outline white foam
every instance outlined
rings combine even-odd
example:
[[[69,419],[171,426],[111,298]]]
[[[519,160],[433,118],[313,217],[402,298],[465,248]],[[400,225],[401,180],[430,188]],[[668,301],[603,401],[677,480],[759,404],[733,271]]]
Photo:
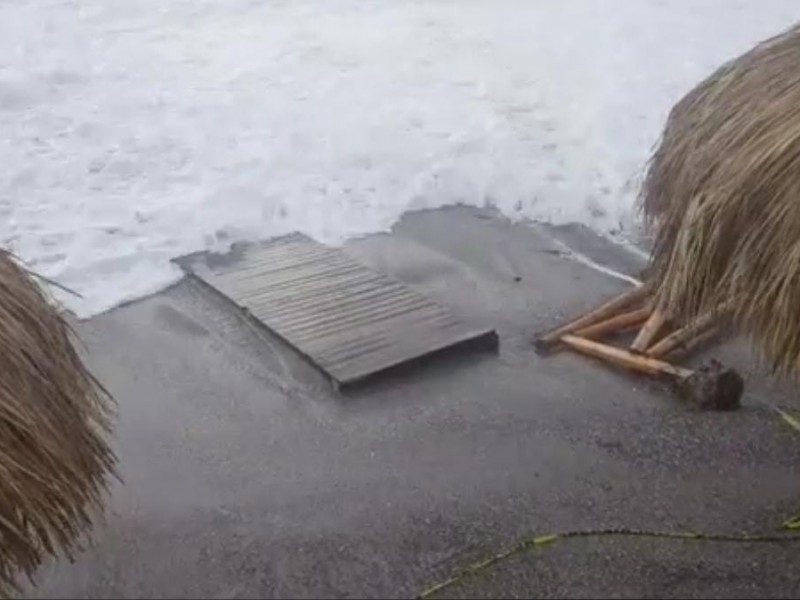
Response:
[[[328,242],[387,228],[406,210],[454,204],[493,205],[509,216],[561,223],[577,220],[607,234],[630,228],[636,179],[673,103],[714,67],[800,19],[800,2],[789,0],[255,0],[5,0],[0,7],[0,241],[21,255],[31,267],[83,294],[84,300],[64,298],[83,317],[159,289],[180,277],[169,258],[205,248],[224,249],[231,241],[263,238],[297,229]]]

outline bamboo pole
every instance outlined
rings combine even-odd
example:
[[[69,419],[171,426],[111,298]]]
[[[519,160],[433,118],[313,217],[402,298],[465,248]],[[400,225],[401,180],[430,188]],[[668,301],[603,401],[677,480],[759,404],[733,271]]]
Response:
[[[625,292],[583,315],[555,329],[536,338],[534,344],[539,352],[547,351],[558,344],[562,336],[585,328],[616,315],[636,302],[640,301],[650,293],[650,287],[647,283]]]
[[[661,360],[656,359],[590,340],[568,333],[561,338],[562,342],[574,350],[593,357],[601,359],[618,366],[641,373],[658,376],[667,376],[681,382],[685,382],[694,374],[692,370],[676,366]]]
[[[620,331],[634,326],[638,326],[644,323],[650,315],[651,311],[650,307],[643,307],[605,320],[576,331],[574,335],[588,339],[596,339],[610,333]]]
[[[680,346],[684,345],[713,325],[718,316],[718,312],[714,311],[705,314],[694,321],[670,334],[654,345],[647,349],[646,354],[651,357],[658,358],[668,355],[672,351]]]
[[[562,337],[562,342],[570,348],[587,355],[626,369],[652,376],[668,378],[683,398],[702,409],[731,410],[739,406],[744,387],[743,378],[733,369],[726,369],[716,361],[695,371],[674,365],[664,361],[579,337],[571,334]]]
[[[703,346],[721,334],[721,328],[715,325],[695,337],[680,344],[659,358],[668,358],[673,361],[682,359],[697,349]]]
[[[631,351],[641,353],[646,351],[663,327],[666,321],[665,315],[661,309],[655,308],[650,316],[642,328],[631,346]]]

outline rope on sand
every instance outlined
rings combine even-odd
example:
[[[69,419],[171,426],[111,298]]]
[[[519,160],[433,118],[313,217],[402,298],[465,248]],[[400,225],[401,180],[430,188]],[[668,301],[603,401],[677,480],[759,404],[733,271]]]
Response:
[[[779,544],[800,543],[800,516],[789,519],[782,524],[783,533],[740,533],[736,534],[689,531],[666,531],[624,528],[574,530],[527,537],[505,550],[475,563],[464,569],[448,579],[426,589],[416,597],[421,600],[425,600],[459,583],[488,569],[498,563],[519,554],[547,546],[559,541],[578,538],[632,537],[650,539],[680,540],[684,541],[726,543],[766,543]],[[781,408],[767,404],[785,423],[800,434],[800,420]]]

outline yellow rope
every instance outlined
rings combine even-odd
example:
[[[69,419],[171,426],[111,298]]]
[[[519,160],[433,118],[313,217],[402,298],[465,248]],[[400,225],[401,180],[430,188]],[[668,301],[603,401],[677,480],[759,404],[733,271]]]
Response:
[[[772,543],[783,544],[800,542],[800,516],[789,519],[783,523],[783,529],[787,532],[782,534],[732,534],[683,531],[661,531],[624,528],[569,531],[529,537],[501,552],[471,565],[447,580],[426,589],[417,598],[424,600],[515,555],[560,541],[572,538],[631,537],[728,543]],[[800,434],[800,420],[782,409],[768,404],[770,408],[776,412],[785,423]]]
[[[468,577],[473,576],[504,560],[526,551],[571,538],[628,537],[698,541],[725,543],[775,543],[780,544],[800,542],[800,534],[725,534],[684,531],[656,531],[622,528],[616,529],[578,530],[531,537],[525,539],[506,550],[473,564],[449,579],[424,590],[418,597],[421,600],[426,599],[460,582]],[[785,530],[800,530],[800,517],[787,521],[784,525]]]
[[[768,404],[768,406],[779,415],[782,420],[800,434],[800,421],[795,417],[786,411],[776,406]]]

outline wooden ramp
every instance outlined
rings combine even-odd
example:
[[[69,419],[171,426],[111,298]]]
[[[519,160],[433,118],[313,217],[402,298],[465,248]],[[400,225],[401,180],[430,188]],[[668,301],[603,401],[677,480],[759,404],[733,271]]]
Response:
[[[492,330],[467,323],[449,310],[399,281],[370,269],[338,249],[327,247],[297,233],[262,244],[238,249],[225,256],[204,253],[175,260],[182,268],[225,296],[286,341],[326,373],[338,388],[359,382],[392,368],[447,350],[466,347],[497,351],[498,335]]]

